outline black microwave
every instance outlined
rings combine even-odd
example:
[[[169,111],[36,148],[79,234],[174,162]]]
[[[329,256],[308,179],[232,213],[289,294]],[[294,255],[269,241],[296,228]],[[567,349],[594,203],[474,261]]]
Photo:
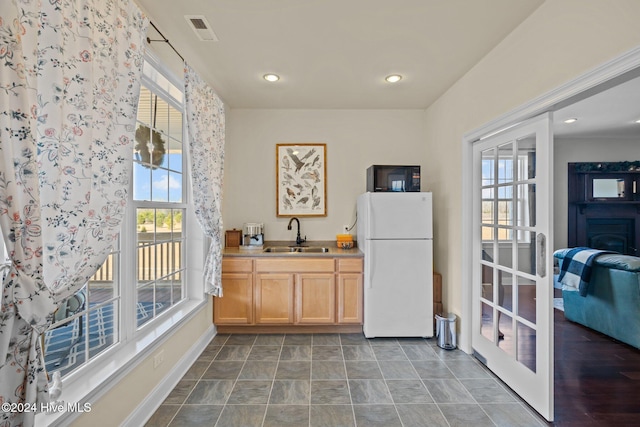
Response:
[[[420,192],[420,166],[375,165],[371,165],[367,170],[367,192]]]

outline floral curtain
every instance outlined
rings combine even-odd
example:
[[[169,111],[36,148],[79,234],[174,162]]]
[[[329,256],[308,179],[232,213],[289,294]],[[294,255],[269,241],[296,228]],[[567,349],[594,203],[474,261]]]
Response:
[[[132,0],[1,0],[0,5],[0,226],[11,260],[11,267],[4,273],[0,318],[0,402],[33,405],[48,401],[48,384],[39,337],[48,327],[60,302],[77,292],[102,264],[117,237],[125,209],[130,171],[136,110],[141,76],[143,42],[148,22]],[[3,411],[0,415],[1,426],[33,425],[34,413]]]
[[[225,121],[224,104],[213,90],[189,65],[185,63],[185,91],[187,123],[189,142],[189,156],[192,180],[193,200],[196,216],[204,232],[211,239],[211,243],[205,266],[205,292],[215,296],[222,296],[221,275],[222,245],[222,220],[221,213],[225,134]]]

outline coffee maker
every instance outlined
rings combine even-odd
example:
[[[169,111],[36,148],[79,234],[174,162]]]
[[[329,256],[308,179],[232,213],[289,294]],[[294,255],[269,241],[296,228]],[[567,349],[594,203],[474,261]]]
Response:
[[[242,246],[246,249],[257,249],[262,248],[264,241],[264,235],[263,231],[264,227],[263,223],[245,223],[243,226],[243,231]]]

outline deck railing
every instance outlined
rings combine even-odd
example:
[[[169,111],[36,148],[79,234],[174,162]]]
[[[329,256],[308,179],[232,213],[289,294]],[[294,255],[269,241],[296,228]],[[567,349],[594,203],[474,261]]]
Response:
[[[154,239],[154,233],[138,233],[137,266],[137,276],[138,282],[146,282],[156,280],[160,280],[173,272],[178,272],[166,278],[168,280],[180,280],[180,271],[182,267],[182,240],[159,241],[163,238],[169,238],[169,233],[156,233]],[[115,271],[115,261],[113,255],[109,255],[101,267],[90,280],[96,282],[113,282]],[[173,237],[176,238],[175,232]]]

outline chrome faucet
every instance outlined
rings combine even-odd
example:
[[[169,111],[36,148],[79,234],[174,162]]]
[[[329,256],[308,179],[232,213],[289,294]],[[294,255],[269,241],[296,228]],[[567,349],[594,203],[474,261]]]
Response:
[[[304,239],[302,239],[300,233],[300,223],[298,218],[296,217],[292,217],[289,222],[287,228],[289,230],[293,229],[291,223],[295,220],[297,224],[297,226],[296,245],[300,245],[306,241],[306,235]]]

